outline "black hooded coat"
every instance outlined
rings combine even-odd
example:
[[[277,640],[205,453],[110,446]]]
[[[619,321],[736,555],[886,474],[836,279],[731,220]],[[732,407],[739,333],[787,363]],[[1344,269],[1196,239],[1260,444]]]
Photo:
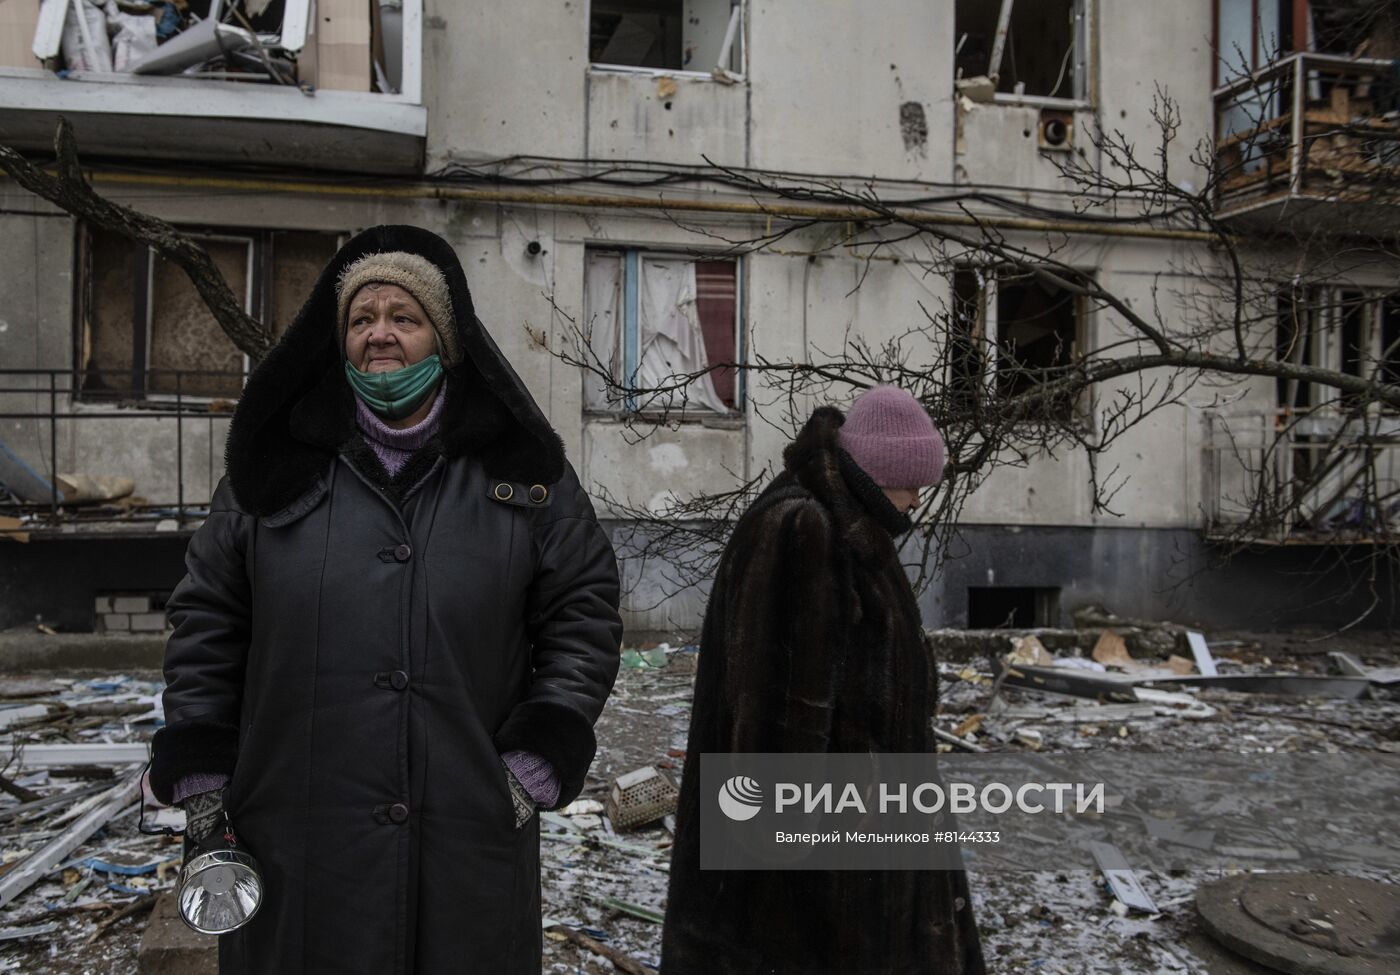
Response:
[[[390,225],[352,238],[326,268],[296,320],[248,381],[231,424],[224,477],[186,555],[187,574],[170,599],[164,727],[155,740],[151,780],[157,796],[168,799],[178,779],[190,773],[230,773],[225,805],[241,842],[262,866],[266,898],[254,920],[219,943],[222,973],[538,973],[541,963],[538,816],[517,830],[501,752],[526,748],[549,759],[561,781],[560,806],[578,796],[595,750],[593,727],[616,676],[621,628],[615,555],[548,422],[476,317],[461,264],[446,241],[422,229]],[[335,326],[337,276],[367,252],[421,253],[442,270],[450,289],[464,360],[449,371],[438,436],[392,478],[359,436]]]
[[[719,563],[705,617],[670,875],[661,964],[664,975],[983,975],[985,970],[966,875],[961,871],[733,871],[700,869],[700,756],[706,753],[905,753],[934,751],[931,724],[937,701],[937,673],[924,638],[918,607],[893,539],[909,522],[837,445],[843,415],[833,407],[818,408],[784,455],[785,468],[738,521]]]

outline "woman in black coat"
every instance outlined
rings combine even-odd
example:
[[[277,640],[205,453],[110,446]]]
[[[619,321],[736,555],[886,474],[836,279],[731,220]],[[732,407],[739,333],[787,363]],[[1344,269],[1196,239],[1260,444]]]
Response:
[[[830,406],[817,409],[784,455],[784,470],[739,520],[721,559],[706,613],[671,870],[661,964],[665,975],[729,973],[981,975],[985,970],[964,872],[753,871],[700,870],[700,756],[704,753],[893,753],[934,751],[930,724],[937,702],[937,673],[924,639],[917,605],[894,541],[911,527],[906,511],[917,504],[919,488],[939,481],[943,464],[943,441],[916,400],[898,389],[878,386],[857,400],[848,417]]]
[[[561,806],[579,794],[596,747],[592,728],[615,679],[621,627],[614,553],[549,424],[475,315],[461,264],[446,241],[417,227],[378,227],[351,239],[324,271],[296,321],[249,379],[232,421],[224,476],[186,555],[187,574],[171,598],[164,727],[154,742],[151,782],[158,797],[184,799],[192,824],[226,815],[263,874],[265,903],[247,926],[220,938],[220,971],[227,973],[340,973],[539,972],[541,961],[538,820],[533,810]]]

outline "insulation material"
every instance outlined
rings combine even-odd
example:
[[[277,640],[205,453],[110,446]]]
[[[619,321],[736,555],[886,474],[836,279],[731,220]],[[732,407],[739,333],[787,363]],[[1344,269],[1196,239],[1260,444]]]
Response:
[[[637,385],[643,388],[658,387],[675,381],[670,377],[694,373],[706,368],[708,361],[699,315],[696,265],[694,261],[644,258],[638,264],[639,359]],[[685,396],[685,406],[727,412],[710,375],[706,374],[695,381],[676,398],[675,406],[681,405],[680,395]]]
[[[103,10],[89,0],[72,0],[72,6],[65,21],[62,36],[61,50],[68,69],[72,71],[101,72],[111,73],[113,69],[112,52],[108,39],[106,16]]]
[[[114,71],[121,72],[128,70],[148,55],[154,52],[157,46],[157,24],[155,18],[148,14],[130,14],[122,12],[114,0],[108,0],[105,8],[108,27],[112,35],[112,55]]]
[[[242,387],[243,354],[222,330],[182,269],[162,257],[155,257],[152,270],[148,364],[150,371],[147,386],[151,393],[175,394],[177,375],[157,370],[198,370],[238,373],[230,376],[209,376],[187,375],[180,379],[179,390],[183,395],[237,397]],[[250,244],[244,241],[203,240],[204,245],[235,295],[246,295],[248,287],[248,260]]]
[[[593,354],[613,376],[620,376],[622,371],[621,352],[623,260],[619,255],[589,253],[586,261],[584,289],[585,318],[580,327],[588,338]],[[609,410],[615,405],[608,402],[606,384],[595,373],[586,373],[584,385],[584,407],[590,410]]]
[[[0,67],[41,67],[40,63],[31,50],[37,26],[40,4],[40,0],[0,0]]]
[[[365,0],[317,0],[316,9],[317,88],[356,91],[370,91],[371,67],[370,9]]]

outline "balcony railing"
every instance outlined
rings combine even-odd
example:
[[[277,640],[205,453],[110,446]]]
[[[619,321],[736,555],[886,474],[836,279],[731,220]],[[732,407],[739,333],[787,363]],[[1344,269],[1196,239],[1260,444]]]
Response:
[[[91,530],[187,530],[208,514],[208,504],[223,468],[223,447],[233,401],[189,393],[226,382],[242,383],[242,374],[195,370],[148,370],[169,393],[138,398],[93,400],[80,389],[72,369],[0,369],[0,416],[5,433],[0,442],[0,535]]]
[[[1367,232],[1400,228],[1400,75],[1393,61],[1298,53],[1229,83],[1214,91],[1219,214],[1271,224],[1296,217],[1307,217],[1310,229]]]
[[[1257,543],[1292,544],[1371,544],[1400,542],[1400,415],[1377,413],[1358,415],[1328,408],[1301,417],[1283,409],[1265,412],[1207,413],[1203,462],[1205,531],[1208,536]]]

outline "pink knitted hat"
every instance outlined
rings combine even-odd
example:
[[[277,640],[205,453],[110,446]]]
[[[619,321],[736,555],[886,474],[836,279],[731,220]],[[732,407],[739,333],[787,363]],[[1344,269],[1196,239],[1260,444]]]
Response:
[[[854,401],[838,434],[839,444],[878,486],[890,488],[913,488],[933,485],[941,481],[945,459],[945,447],[943,438],[918,400],[905,390],[892,386],[876,386],[864,392]]]

